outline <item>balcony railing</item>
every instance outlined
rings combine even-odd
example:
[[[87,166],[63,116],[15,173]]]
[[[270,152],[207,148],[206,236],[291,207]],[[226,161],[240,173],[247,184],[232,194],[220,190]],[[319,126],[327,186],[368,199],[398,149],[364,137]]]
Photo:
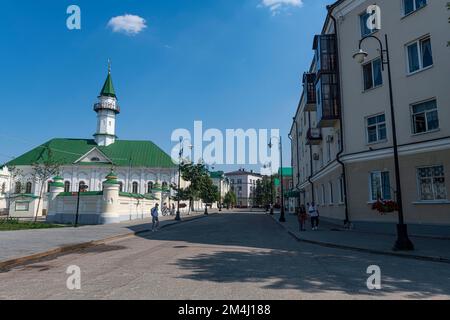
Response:
[[[306,140],[307,138],[306,144],[309,145],[317,145],[321,143],[322,141],[322,136],[321,129],[319,128],[311,128],[307,131],[307,135]]]
[[[318,76],[322,73],[333,73],[337,71],[337,55],[336,34],[324,34],[322,35],[316,35],[314,39],[314,43],[313,48],[315,50],[316,68]]]
[[[314,73],[305,73],[303,77],[303,87],[306,101],[305,106],[305,111],[316,111],[316,95],[315,88],[316,74]]]
[[[113,102],[106,101],[102,101],[94,104],[94,111],[96,112],[100,110],[111,110],[117,113],[120,113],[120,108],[118,104]]]
[[[337,122],[340,118],[341,112],[340,113],[341,108],[340,103],[338,85],[338,78],[336,74],[329,73],[331,74],[322,74],[319,79],[316,85],[317,99],[317,110],[316,114],[317,118],[317,127],[333,127]]]

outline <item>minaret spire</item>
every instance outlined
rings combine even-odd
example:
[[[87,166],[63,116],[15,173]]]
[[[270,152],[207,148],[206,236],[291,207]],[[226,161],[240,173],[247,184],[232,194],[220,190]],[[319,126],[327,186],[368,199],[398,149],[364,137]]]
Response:
[[[114,143],[116,138],[115,131],[115,121],[116,115],[120,113],[120,108],[117,102],[117,98],[112,81],[111,72],[111,60],[108,58],[108,74],[105,82],[98,98],[98,102],[94,106],[94,110],[97,114],[97,132],[94,134],[96,143],[101,146],[107,146]]]

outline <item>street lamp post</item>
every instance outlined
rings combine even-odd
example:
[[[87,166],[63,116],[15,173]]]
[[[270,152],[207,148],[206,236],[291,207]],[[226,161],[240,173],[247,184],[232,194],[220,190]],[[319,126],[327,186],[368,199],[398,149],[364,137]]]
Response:
[[[379,43],[380,49],[380,55],[382,63],[382,71],[384,71],[384,66],[387,65],[388,69],[389,95],[390,101],[391,124],[392,128],[393,141],[394,161],[395,165],[396,191],[398,206],[397,238],[393,250],[414,250],[414,246],[408,236],[407,225],[404,221],[404,217],[401,185],[400,174],[400,170],[396,126],[393,94],[392,81],[391,68],[388,44],[388,37],[386,33],[385,38],[385,50],[383,47],[383,43],[378,37],[371,35],[363,37],[359,42],[359,51],[352,56],[358,63],[362,64],[369,54],[362,50],[362,44],[366,39],[373,38]]]
[[[177,208],[175,220],[178,221],[182,220],[181,219],[180,212],[180,194],[179,196],[181,185],[181,172],[182,156],[184,152],[183,143],[185,140],[182,138],[181,137],[179,141],[180,145],[179,155],[178,172],[178,181]],[[192,148],[192,146],[189,146],[189,148]]]
[[[279,137],[273,136],[275,137],[271,137],[269,144],[268,143],[269,148],[273,148],[272,139],[278,139],[279,141],[280,164],[280,169],[281,167],[280,173],[281,193],[281,209],[279,221],[282,222],[286,222],[285,216],[284,197],[283,175],[282,168],[283,170],[283,166],[282,147],[282,140],[281,136]],[[271,209],[271,215],[273,211]]]
[[[220,212],[222,211],[221,207],[222,209],[222,176],[221,174],[219,181],[219,198],[218,211]]]
[[[274,213],[273,205],[274,199],[273,188],[274,190],[274,183],[272,171],[272,162],[270,162],[266,165],[264,165],[264,169],[265,168],[269,167],[270,169],[270,173],[271,173],[270,177],[271,181],[270,186],[271,189],[270,190],[271,203],[270,208],[270,215],[273,215]]]
[[[76,228],[78,227],[79,215],[80,196],[81,192],[83,192],[88,189],[88,186],[83,184],[80,184],[78,189],[77,198],[77,204],[76,209],[75,220],[74,227]]]

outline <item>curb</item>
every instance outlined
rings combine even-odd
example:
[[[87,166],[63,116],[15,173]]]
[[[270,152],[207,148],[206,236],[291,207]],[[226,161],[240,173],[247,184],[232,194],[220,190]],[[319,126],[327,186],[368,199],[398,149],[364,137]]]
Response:
[[[121,234],[102,239],[58,247],[45,251],[30,255],[6,260],[0,262],[0,272],[9,271],[11,268],[35,262],[44,258],[47,258],[51,256],[65,254],[75,252],[81,250],[86,249],[105,244],[109,242],[127,238],[141,234],[150,232],[151,228],[137,231]],[[181,220],[168,223],[159,228],[162,229],[175,225],[201,219],[217,214],[219,213],[211,213],[208,215],[201,215]]]
[[[410,254],[404,254],[395,252],[370,249],[358,247],[343,245],[332,243],[320,241],[304,239],[300,237],[290,230],[283,224],[276,219],[275,216],[270,216],[272,219],[274,221],[292,237],[299,242],[307,243],[324,247],[341,249],[345,250],[361,252],[379,255],[384,255],[417,260],[437,262],[443,263],[450,264],[450,259],[441,257],[429,256],[418,255]]]

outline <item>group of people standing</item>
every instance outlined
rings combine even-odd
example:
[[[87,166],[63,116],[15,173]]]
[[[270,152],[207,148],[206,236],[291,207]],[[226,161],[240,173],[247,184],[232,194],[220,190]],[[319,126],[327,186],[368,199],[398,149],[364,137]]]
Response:
[[[312,204],[309,203],[300,206],[298,214],[299,228],[300,231],[306,231],[306,221],[308,220],[308,216],[309,216],[311,223],[311,228],[314,232],[314,230],[318,230],[319,224],[319,212],[314,202],[310,203]]]

